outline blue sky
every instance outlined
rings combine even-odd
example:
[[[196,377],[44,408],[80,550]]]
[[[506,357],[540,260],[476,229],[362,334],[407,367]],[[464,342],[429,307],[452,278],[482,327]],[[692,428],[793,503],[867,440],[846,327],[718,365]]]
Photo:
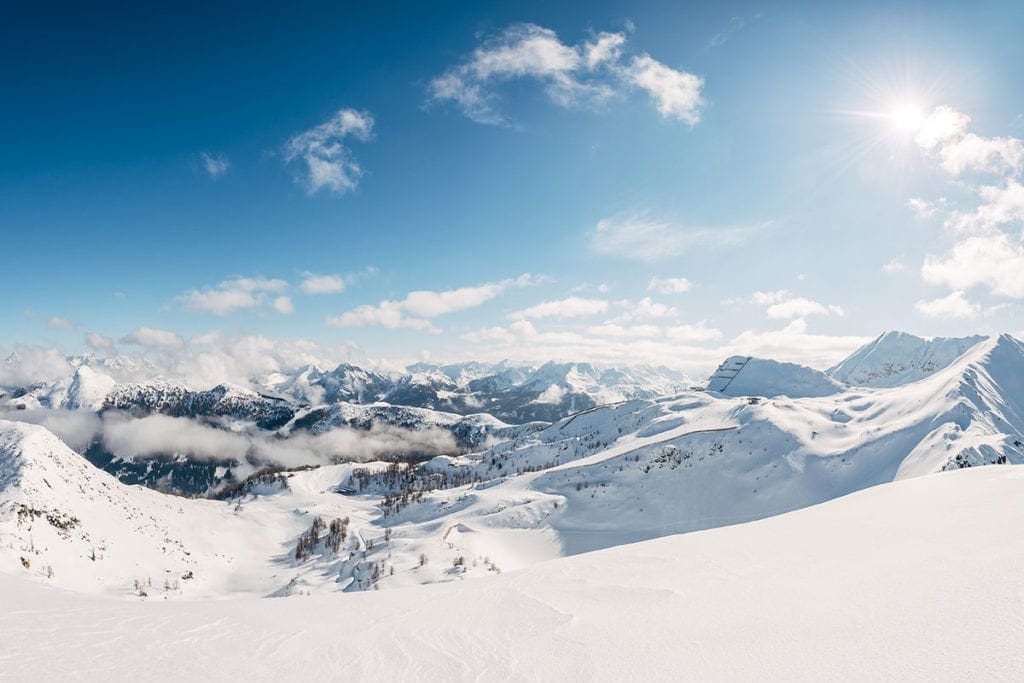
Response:
[[[1019,3],[793,3],[537,3],[360,6],[346,3],[144,9],[43,6],[15,10],[0,30],[3,150],[0,168],[0,228],[8,256],[0,273],[0,350],[26,345],[76,351],[167,352],[257,336],[288,345],[304,339],[332,357],[350,352],[373,359],[568,358],[704,366],[731,351],[801,358],[820,365],[887,328],[929,335],[1020,330],[1020,300],[1024,298],[1020,137],[1024,137],[1024,7]]]

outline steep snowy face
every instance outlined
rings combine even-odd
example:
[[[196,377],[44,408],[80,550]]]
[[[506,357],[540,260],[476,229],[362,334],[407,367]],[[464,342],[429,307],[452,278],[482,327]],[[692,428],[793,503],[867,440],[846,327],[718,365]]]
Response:
[[[732,356],[722,363],[708,381],[707,390],[729,396],[773,397],[782,396],[793,398],[818,397],[837,394],[845,388],[842,384],[823,373],[808,367],[795,364],[741,356]]]
[[[262,429],[275,429],[289,422],[296,414],[298,406],[281,398],[259,394],[247,389],[222,385],[203,391],[194,391],[180,385],[163,382],[153,382],[148,384],[126,385],[118,386],[106,396],[104,407],[137,415],[156,413],[177,417],[225,417],[253,422]]]
[[[175,532],[177,507],[173,498],[143,489],[131,489],[120,484],[113,477],[97,469],[42,427],[0,420],[0,555],[8,571],[19,565],[31,573],[51,580],[59,572],[59,584],[84,590],[94,590],[99,585],[116,584],[127,590],[136,578],[153,577],[162,582],[166,573],[177,581],[197,560]]]
[[[88,366],[82,365],[76,370],[64,399],[60,404],[61,408],[73,410],[83,409],[98,410],[104,405],[107,395],[114,390],[116,383],[114,379],[108,375],[97,372]]]
[[[948,366],[968,350],[985,340],[985,336],[975,336],[960,338],[941,338],[925,339],[902,332],[886,332],[826,372],[836,380],[853,386],[876,387],[893,387],[923,379]]]

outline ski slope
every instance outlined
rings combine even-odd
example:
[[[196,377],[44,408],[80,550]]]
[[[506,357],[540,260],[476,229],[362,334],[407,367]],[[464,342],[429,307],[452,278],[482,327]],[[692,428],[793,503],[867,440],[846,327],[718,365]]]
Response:
[[[234,679],[481,680],[763,679],[816,680],[1021,679],[1024,669],[1016,636],[1024,626],[1024,535],[1024,467],[998,466],[950,472],[894,482],[806,509],[752,523],[648,541],[553,561],[494,577],[434,587],[278,600],[245,599],[195,602],[123,601],[72,593],[11,576],[0,581],[1,673],[12,680],[109,680]]]

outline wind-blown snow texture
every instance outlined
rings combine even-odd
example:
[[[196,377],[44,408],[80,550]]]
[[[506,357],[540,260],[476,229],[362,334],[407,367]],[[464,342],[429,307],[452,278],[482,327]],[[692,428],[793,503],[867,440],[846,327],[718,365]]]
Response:
[[[113,601],[61,591],[10,576],[0,582],[0,630],[4,635],[0,671],[14,680],[294,679],[417,680],[631,680],[635,679],[696,680],[907,680],[1022,679],[1024,668],[1016,636],[1024,626],[1020,578],[1024,573],[1024,505],[1024,468],[994,467],[918,478],[875,488],[819,506],[754,523],[640,543],[547,563],[494,578],[427,590],[397,590],[341,597],[269,601],[243,600],[158,604]]]

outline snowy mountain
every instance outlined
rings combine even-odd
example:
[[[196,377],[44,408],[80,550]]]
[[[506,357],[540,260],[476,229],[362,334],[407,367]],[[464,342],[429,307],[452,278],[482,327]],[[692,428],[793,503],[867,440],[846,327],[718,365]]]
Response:
[[[102,408],[121,411],[139,416],[157,413],[174,417],[225,417],[250,422],[263,429],[276,429],[288,423],[296,414],[297,406],[282,398],[261,394],[244,388],[220,385],[208,390],[200,391],[191,390],[181,385],[164,382],[153,382],[145,384],[123,385],[114,388],[106,397]]]
[[[729,396],[750,396],[767,397],[784,396],[795,398],[829,396],[843,391],[844,385],[821,372],[802,365],[749,357],[733,356],[722,363],[708,381],[707,390]]]
[[[733,397],[717,391],[688,391],[656,399],[633,399],[584,410],[547,425],[508,426],[487,415],[465,417],[387,405],[342,404],[301,414],[282,428],[278,444],[290,452],[317,447],[317,440],[389,412],[388,421],[451,433],[461,425],[482,440],[464,454],[449,440],[452,451],[424,461],[409,459],[261,471],[234,488],[226,502],[181,499],[122,484],[96,470],[44,429],[11,423],[1,426],[0,485],[4,499],[0,570],[23,572],[22,556],[32,576],[61,585],[123,595],[138,592],[129,576],[172,576],[181,571],[205,578],[160,592],[167,597],[219,594],[277,595],[390,588],[492,575],[554,558],[674,534],[751,521],[827,501],[875,485],[974,466],[1024,464],[1024,344],[1006,335],[981,341],[948,366],[916,382],[890,388],[852,388],[822,397]],[[99,537],[118,561],[101,567],[85,556]],[[145,526],[118,528],[114,522],[126,512]]]
[[[855,386],[874,387],[891,387],[923,379],[948,366],[968,350],[986,339],[982,336],[925,339],[901,332],[886,332],[826,372],[829,376],[841,382]]]
[[[162,588],[143,601],[117,601],[62,591],[14,575],[0,579],[0,629],[4,634],[4,674],[15,680],[161,678],[283,680],[297,677],[331,680],[342,670],[351,679],[458,680],[489,676],[527,680],[745,680],[1022,679],[1024,668],[1015,637],[1021,624],[1020,578],[1024,570],[1024,505],[1024,469],[993,467],[923,477],[881,486],[811,508],[757,522],[624,546],[546,563],[480,580],[417,590],[378,591],[369,594],[266,601],[243,599],[151,604]]]

